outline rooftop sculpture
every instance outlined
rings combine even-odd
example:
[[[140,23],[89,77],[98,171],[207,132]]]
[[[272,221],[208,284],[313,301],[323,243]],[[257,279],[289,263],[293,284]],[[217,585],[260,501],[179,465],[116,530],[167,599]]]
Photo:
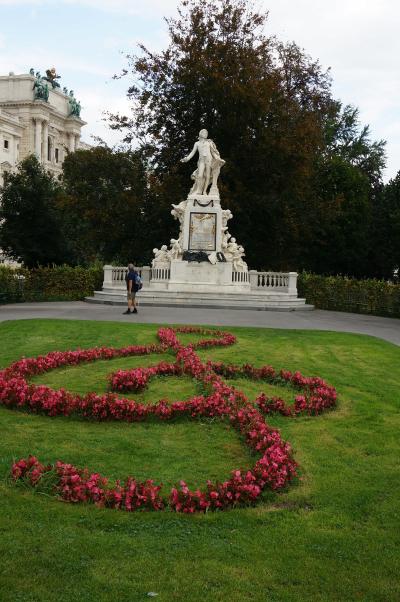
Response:
[[[79,118],[80,116],[81,107],[80,102],[75,99],[73,90],[70,90],[69,95],[70,115],[71,116],[75,116]]]
[[[60,84],[57,80],[62,77],[56,73],[56,69],[54,67],[46,70],[46,76],[41,75],[40,71],[35,72],[34,68],[30,68],[29,74],[36,77],[33,87],[35,100],[43,100],[47,103],[49,96],[49,88],[48,83],[50,83],[53,89],[59,88],[61,92]],[[73,90],[68,91],[68,90],[64,85],[62,92],[68,97],[69,107],[69,116],[74,116],[80,118],[81,106],[80,102],[75,98]]]
[[[48,101],[49,93],[49,89],[48,84],[43,82],[43,78],[41,76],[40,72],[37,72],[35,81],[33,87],[35,100],[42,100],[46,102]],[[29,72],[32,74],[33,69]]]
[[[53,66],[51,69],[47,69],[46,72],[46,77],[42,77],[51,84],[53,89],[55,88],[59,88],[60,86],[59,82],[56,80],[61,78],[61,76],[56,74],[56,70]]]

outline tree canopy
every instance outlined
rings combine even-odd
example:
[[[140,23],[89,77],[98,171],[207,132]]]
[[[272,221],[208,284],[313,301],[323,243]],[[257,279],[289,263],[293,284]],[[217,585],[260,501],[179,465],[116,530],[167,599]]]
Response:
[[[68,155],[64,161],[62,182],[63,192],[57,201],[58,209],[62,213],[66,233],[74,249],[79,263],[86,263],[96,261],[132,261],[142,257],[142,250],[146,245],[143,213],[146,207],[146,190],[147,182],[143,164],[139,155],[133,152],[117,152],[105,147],[99,146],[88,150],[79,150]]]
[[[169,43],[165,50],[155,53],[141,46],[140,54],[128,56],[129,67],[122,75],[131,78],[127,96],[132,102],[131,115],[110,115],[111,127],[121,130],[125,142],[135,144],[146,159],[153,178],[152,194],[157,195],[160,211],[168,212],[167,206],[187,196],[191,166],[180,165],[179,160],[191,147],[202,127],[208,128],[226,162],[221,177],[221,201],[234,212],[232,229],[246,248],[248,261],[252,267],[286,269],[317,269],[326,272],[344,271],[357,276],[365,272],[366,254],[354,248],[354,241],[364,247],[370,224],[369,219],[381,181],[381,173],[384,162],[384,143],[370,141],[368,127],[359,126],[357,109],[343,105],[332,96],[330,74],[293,43],[284,44],[264,32],[268,14],[258,12],[249,0],[185,0],[180,4],[178,18],[167,20]],[[351,255],[347,260],[344,255],[351,246],[348,236],[353,224],[356,230]],[[337,246],[345,239],[346,243],[339,260]]]
[[[56,208],[56,199],[60,192],[59,185],[32,154],[22,161],[16,173],[6,173],[1,191],[0,218],[0,247],[9,257],[22,262],[28,267],[63,263],[71,260],[71,253],[64,235],[61,220]]]

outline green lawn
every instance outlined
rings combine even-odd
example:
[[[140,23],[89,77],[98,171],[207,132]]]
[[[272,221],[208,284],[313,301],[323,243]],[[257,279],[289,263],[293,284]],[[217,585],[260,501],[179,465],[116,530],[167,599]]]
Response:
[[[69,418],[48,418],[0,408],[0,598],[1,602],[137,601],[149,599],[148,592],[156,592],[159,601],[354,601],[399,601],[400,437],[400,348],[371,337],[339,333],[242,328],[228,328],[239,338],[236,346],[199,351],[201,357],[238,363],[271,364],[276,368],[297,369],[306,375],[319,375],[337,388],[340,397],[338,409],[320,417],[291,419],[280,417],[268,419],[291,443],[301,468],[300,480],[282,494],[267,493],[257,507],[188,517],[168,512],[131,514],[81,505],[71,505],[11,484],[7,475],[12,459],[34,453],[44,462],[60,459],[99,471],[113,479],[131,474],[140,478],[152,478],[169,486],[183,478],[192,486],[203,486],[207,478],[224,480],[233,468],[250,466],[254,460],[235,432],[222,422],[206,420],[135,424],[95,423]],[[0,367],[24,355],[31,356],[50,351],[105,345],[154,343],[157,326],[58,320],[31,320],[0,323]],[[116,369],[156,363],[174,357],[170,354],[105,361],[48,372],[34,381],[79,392],[107,390],[107,374]],[[128,396],[149,403],[165,397],[170,400],[184,399],[198,392],[196,383],[187,378],[164,377],[153,379],[145,392]],[[262,389],[291,399],[292,391],[239,379],[231,382],[254,398]],[[193,335],[179,335],[184,342],[197,338]]]

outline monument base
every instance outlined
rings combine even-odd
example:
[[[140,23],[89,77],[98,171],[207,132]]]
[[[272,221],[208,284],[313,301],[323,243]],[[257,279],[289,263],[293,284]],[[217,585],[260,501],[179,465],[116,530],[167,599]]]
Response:
[[[163,280],[159,280],[152,278],[149,285],[149,290],[154,291],[161,290],[189,292],[219,293],[223,294],[228,293],[250,292],[250,284],[247,272],[239,273],[234,273],[232,269],[232,264],[222,262],[214,265],[208,262],[203,262],[199,263],[180,260],[172,260],[170,267],[170,275],[168,281]]]
[[[175,267],[175,281],[170,287],[170,267],[152,268],[145,266],[138,268],[143,281],[143,289],[136,295],[140,306],[189,307],[229,309],[267,310],[282,311],[307,310],[314,308],[305,303],[305,299],[298,298],[296,284],[297,274],[293,272],[288,273],[278,272],[231,272],[232,284],[229,284],[225,265],[218,265],[211,282],[204,283],[204,278],[209,277],[208,270],[217,267],[207,263],[195,264],[178,260]],[[89,302],[122,305],[126,305],[126,287],[125,278],[127,267],[104,266],[104,279],[102,291],[95,291],[94,296],[85,300]],[[190,275],[191,283],[186,283],[190,288],[186,288],[178,280]],[[184,266],[178,264],[191,264]],[[186,269],[191,270],[187,274]],[[196,276],[200,279],[195,281]]]

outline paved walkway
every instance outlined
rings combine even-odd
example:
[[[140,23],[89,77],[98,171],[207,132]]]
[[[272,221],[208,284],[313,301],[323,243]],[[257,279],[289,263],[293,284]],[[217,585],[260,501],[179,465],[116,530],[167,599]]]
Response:
[[[123,308],[116,306],[92,304],[81,302],[45,302],[41,303],[25,303],[0,306],[0,321],[37,318],[53,318],[127,322],[185,324],[204,324],[220,326],[249,326],[265,328],[312,329],[366,334],[380,338],[400,346],[400,320],[396,319],[321,310],[286,312],[246,310],[236,310],[164,307],[143,306],[136,315],[122,315]]]

